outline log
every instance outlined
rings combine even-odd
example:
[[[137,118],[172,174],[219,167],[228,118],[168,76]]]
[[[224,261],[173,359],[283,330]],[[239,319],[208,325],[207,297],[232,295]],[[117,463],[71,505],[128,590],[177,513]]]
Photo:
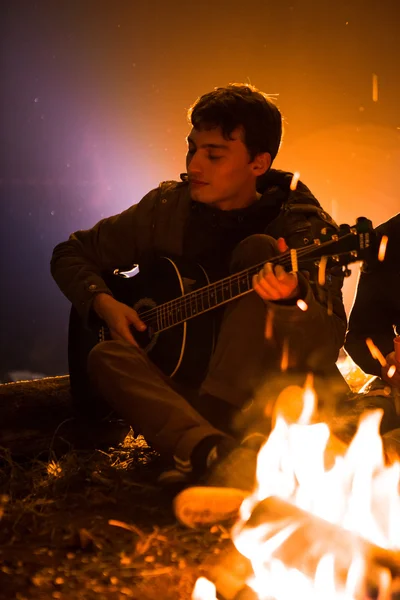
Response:
[[[320,558],[327,553],[334,553],[338,570],[343,570],[346,576],[355,552],[357,552],[366,559],[367,563],[372,570],[378,567],[386,569],[390,571],[392,578],[400,577],[400,552],[379,547],[358,535],[340,526],[329,522],[297,507],[289,502],[277,497],[271,496],[257,504],[243,530],[251,529],[265,523],[272,524],[271,531],[265,535],[265,540],[272,537],[285,524],[293,523],[299,525],[289,538],[284,542],[273,555],[281,560],[285,565],[296,568],[313,577]],[[304,553],[299,552],[300,548],[304,549]]]
[[[73,448],[85,449],[114,445],[122,441],[129,430],[129,426],[114,417],[100,421],[94,419],[82,418],[78,415],[71,398],[69,376],[48,377],[38,380],[0,384],[0,447],[14,458],[25,458],[39,457],[47,453],[63,454]]]
[[[311,579],[314,578],[317,564],[325,553],[333,553],[335,557],[335,576],[338,583],[345,584],[353,555],[353,549],[358,548],[367,561],[367,572],[363,588],[358,597],[364,599],[378,597],[381,574],[389,571],[393,577],[390,597],[392,600],[399,598],[400,586],[400,552],[387,550],[375,545],[351,532],[300,509],[288,502],[276,497],[271,497],[262,501],[255,507],[249,520],[243,527],[244,531],[267,523],[272,525],[270,531],[262,539],[267,540],[288,523],[299,523],[299,528],[271,555],[282,561],[287,567],[298,569]],[[211,569],[211,577],[222,600],[255,600],[256,596],[246,584],[247,580],[253,575],[252,565],[248,559],[239,553],[232,542]]]

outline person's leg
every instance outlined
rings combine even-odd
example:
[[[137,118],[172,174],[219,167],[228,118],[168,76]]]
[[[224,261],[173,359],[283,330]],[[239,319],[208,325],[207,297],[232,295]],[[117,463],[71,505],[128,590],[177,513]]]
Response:
[[[271,369],[279,364],[278,352],[273,353],[271,344],[267,345],[265,338],[266,308],[262,299],[256,293],[250,293],[230,303],[225,310],[220,329],[215,350],[211,359],[207,375],[201,385],[200,393],[218,397],[228,403],[240,408],[251,398],[267,369]],[[279,253],[276,240],[270,236],[258,234],[244,239],[235,249],[232,255],[231,266],[231,271],[236,272],[268,260]]]
[[[204,418],[216,428],[230,436],[237,437],[238,433],[235,428],[235,423],[241,413],[240,409],[225,401],[215,396],[208,394],[202,394],[196,393],[188,400],[191,404],[201,415]]]
[[[137,431],[141,433],[152,447],[167,459],[175,458],[182,471],[190,471],[192,467],[191,461],[193,452],[198,446],[202,446],[205,454],[218,442],[228,438],[225,434],[214,427],[197,412],[182,395],[173,389],[172,382],[154,366],[143,351],[123,341],[107,341],[96,345],[89,354],[88,365],[89,376],[95,387],[117,412],[123,418]]]
[[[207,479],[207,487],[193,487],[185,490],[176,497],[174,504],[175,515],[185,526],[194,527],[231,519],[238,514],[242,501],[255,485],[255,475],[258,450],[269,435],[271,420],[266,413],[266,403],[274,404],[280,393],[289,384],[304,385],[306,373],[280,374],[281,349],[275,346],[273,340],[266,342],[265,335],[267,313],[265,304],[257,294],[251,293],[229,304],[223,316],[215,350],[210,363],[208,373],[201,386],[200,402],[202,396],[207,399],[215,397],[236,409],[241,445],[222,461],[216,464],[216,468]],[[231,270],[236,272],[266,261],[280,253],[276,240],[267,235],[253,235],[242,241],[233,252]],[[267,378],[268,382],[267,394],[263,389],[263,403],[251,408],[248,401],[253,400],[262,383],[266,383]],[[227,419],[232,417],[232,411],[226,410]]]
[[[200,388],[199,403],[204,402],[205,406],[218,406],[220,423],[221,428],[235,431],[236,427],[234,421],[241,421],[241,411],[252,397],[265,372],[267,367],[271,368],[274,357],[270,356],[265,340],[265,328],[266,310],[265,305],[256,293],[250,293],[228,305],[224,313],[218,335],[216,347],[212,357],[207,374]],[[174,505],[175,514],[179,521],[185,525],[191,527],[210,524],[237,516],[242,501],[254,486],[258,447],[266,440],[266,435],[260,435],[258,431],[253,431],[251,437],[255,436],[257,440],[249,439],[239,425],[237,436],[243,442],[221,461],[216,463],[204,482],[205,486],[193,487],[183,491],[175,498]],[[236,272],[268,260],[279,253],[276,240],[267,235],[253,235],[242,241],[234,250],[231,262],[231,271]]]
[[[270,316],[273,334],[273,314],[269,313],[263,300],[255,293],[248,294],[228,304],[223,316],[215,350],[211,359],[207,375],[201,385],[200,395],[215,397],[237,408],[236,424],[233,428],[240,436],[240,431],[252,429],[252,420],[259,422],[262,411],[270,414],[276,399],[282,390],[289,385],[303,386],[308,373],[301,369],[290,369],[285,372],[281,372],[282,346],[276,342],[273,335],[267,341],[266,336],[266,321]],[[257,234],[245,238],[233,251],[231,263],[231,271],[236,272],[270,260],[280,254],[276,240],[269,235]],[[333,363],[331,368],[319,373],[314,373],[314,385],[320,405],[332,407],[344,395],[348,392],[348,386]],[[267,422],[262,430],[269,431]],[[252,408],[248,410],[251,402]]]

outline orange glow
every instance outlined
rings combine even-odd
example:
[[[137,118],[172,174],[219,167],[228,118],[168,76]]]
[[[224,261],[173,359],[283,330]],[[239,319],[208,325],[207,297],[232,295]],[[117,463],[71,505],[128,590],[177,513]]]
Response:
[[[296,305],[303,311],[307,311],[308,307],[307,303],[304,300],[300,299],[298,299]]]
[[[292,191],[296,190],[298,182],[300,177],[300,173],[296,171],[296,172],[293,173],[292,179],[290,184],[290,188]]]
[[[274,315],[273,310],[269,309],[267,313],[265,331],[265,338],[268,340],[272,339],[273,335],[273,325]]]
[[[281,363],[280,368],[281,366],[281,371],[284,372],[288,369],[289,361],[289,354],[288,341],[284,340],[282,352]]]
[[[326,256],[322,256],[320,262],[319,261],[318,278],[318,283],[321,287],[325,285],[326,277],[326,270],[327,260],[328,260]]]
[[[395,365],[391,365],[388,370],[387,372],[387,376],[390,378],[393,377],[397,370]]]
[[[371,338],[367,338],[366,341],[367,346],[371,354],[374,359],[378,360],[382,367],[386,366],[387,362],[385,358],[382,354],[378,347],[375,345]]]
[[[378,100],[378,76],[375,74],[373,74],[372,79],[372,98],[374,102],[377,102]]]
[[[308,374],[305,384],[304,388],[303,397],[303,408],[298,423],[302,425],[306,425],[310,424],[313,415],[316,408],[316,404],[317,400],[315,392],[313,388],[313,374]]]
[[[216,592],[216,588],[214,584],[204,577],[201,577],[197,579],[192,595],[192,600],[217,600]]]
[[[378,260],[382,262],[383,262],[385,257],[387,246],[388,240],[388,236],[384,235],[381,240],[378,253]]]
[[[293,248],[291,249],[290,250],[291,264],[292,268],[292,272],[297,272],[298,270],[298,265],[297,250]]]

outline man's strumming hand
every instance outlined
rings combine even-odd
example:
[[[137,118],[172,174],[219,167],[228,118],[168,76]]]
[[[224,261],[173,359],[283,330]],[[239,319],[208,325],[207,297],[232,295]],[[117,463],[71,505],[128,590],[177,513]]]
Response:
[[[131,328],[132,326],[139,331],[144,331],[147,327],[141,320],[137,312],[132,308],[118,301],[110,295],[105,293],[98,293],[93,300],[93,308],[100,318],[105,321],[109,329],[111,337],[115,340],[123,340],[137,347],[139,346],[132,334]]]

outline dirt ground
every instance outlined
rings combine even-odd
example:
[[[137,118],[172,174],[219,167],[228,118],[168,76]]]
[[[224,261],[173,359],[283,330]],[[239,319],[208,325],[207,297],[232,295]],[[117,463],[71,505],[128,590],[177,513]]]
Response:
[[[147,445],[142,437],[135,438],[129,433],[122,445],[104,450],[69,451],[57,456],[51,451],[33,459],[17,459],[6,449],[0,450],[0,598],[6,600],[56,599],[65,600],[113,600],[130,598],[144,600],[190,599],[195,581],[200,575],[205,575],[229,541],[229,532],[220,525],[207,530],[189,530],[176,523],[171,507],[172,497],[153,484],[160,468],[158,456]],[[16,396],[6,389],[9,400]]]

